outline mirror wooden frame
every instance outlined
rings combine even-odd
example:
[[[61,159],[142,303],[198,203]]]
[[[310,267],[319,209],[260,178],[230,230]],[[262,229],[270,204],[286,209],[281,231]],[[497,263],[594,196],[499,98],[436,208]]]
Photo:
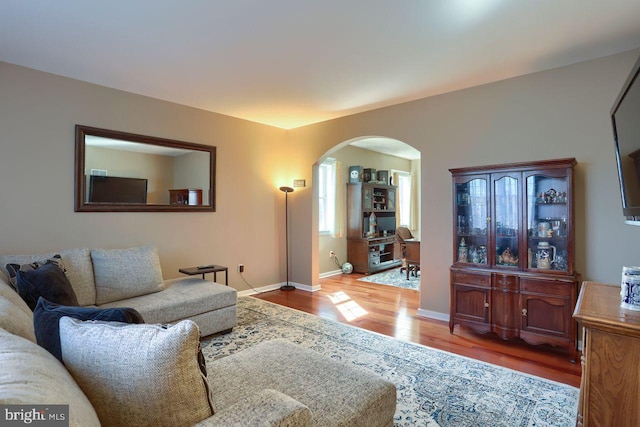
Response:
[[[75,173],[74,182],[75,204],[74,212],[183,212],[187,211],[208,212],[215,212],[215,181],[216,147],[207,145],[160,138],[98,128],[80,125],[75,125]],[[209,154],[209,203],[205,205],[167,204],[123,203],[91,203],[86,200],[87,188],[85,173],[85,160],[86,148],[85,143],[86,135],[151,145],[204,152]]]

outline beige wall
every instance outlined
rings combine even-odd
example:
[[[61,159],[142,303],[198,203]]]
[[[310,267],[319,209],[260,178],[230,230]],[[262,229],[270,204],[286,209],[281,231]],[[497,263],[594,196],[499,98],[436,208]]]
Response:
[[[623,224],[609,111],[639,53],[635,51],[411,102],[296,129],[290,132],[289,138],[315,148],[318,158],[336,144],[362,135],[376,135],[394,138],[410,144],[422,152],[422,246],[421,255],[422,277],[421,308],[427,311],[448,313],[448,288],[452,249],[451,177],[448,168],[569,157],[575,157],[578,162],[576,173],[576,267],[585,279],[619,283],[622,265],[637,265],[640,261],[636,245],[640,238],[640,228]]]
[[[174,158],[174,181],[171,188],[178,189],[183,189],[187,188],[196,189],[203,189],[203,198],[202,203],[206,205],[209,204],[209,188],[210,184],[209,177],[209,153],[200,152],[195,152],[181,155]]]
[[[164,277],[179,277],[178,268],[214,262],[230,267],[230,283],[240,290],[248,289],[235,270],[238,263],[246,264],[245,277],[254,286],[270,285],[284,280],[284,197],[277,189],[290,176],[298,176],[299,167],[281,154],[288,149],[284,130],[56,76],[0,62],[0,199],[2,203],[0,227],[0,253],[36,253],[78,247],[120,248],[148,244],[158,245]],[[74,124],[78,124],[217,146],[217,212],[151,213],[75,213],[73,209],[74,151]]]
[[[576,266],[586,279],[618,283],[622,265],[637,265],[640,228],[623,224],[608,112],[639,53],[635,51],[446,94],[287,131],[0,63],[0,198],[2,206],[0,253],[32,253],[80,246],[121,247],[152,243],[158,245],[165,277],[178,277],[178,267],[214,262],[230,266],[230,281],[237,289],[247,289],[235,271],[236,263],[246,264],[245,277],[256,287],[284,281],[284,195],[276,189],[296,178],[307,179],[307,187],[290,194],[292,281],[315,286],[319,278],[317,208],[313,179],[319,160],[350,139],[373,134],[401,140],[421,150],[422,218],[421,222],[423,283],[421,308],[433,312],[448,313],[448,272],[452,250],[451,180],[448,168],[575,156],[579,162],[576,172]],[[85,125],[213,145],[217,146],[217,213],[73,213],[73,130],[76,123]]]

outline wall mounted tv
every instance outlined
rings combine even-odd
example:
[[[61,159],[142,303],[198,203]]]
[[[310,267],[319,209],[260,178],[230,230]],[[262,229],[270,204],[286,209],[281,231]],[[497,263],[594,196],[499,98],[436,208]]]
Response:
[[[110,176],[101,176],[91,175],[89,185],[89,203],[133,203],[146,204],[147,198],[147,179],[137,178],[130,178]]]
[[[611,111],[611,115],[615,145],[615,149],[623,209],[623,214],[626,218],[628,224],[640,225],[640,76],[640,57],[635,64],[620,93]]]

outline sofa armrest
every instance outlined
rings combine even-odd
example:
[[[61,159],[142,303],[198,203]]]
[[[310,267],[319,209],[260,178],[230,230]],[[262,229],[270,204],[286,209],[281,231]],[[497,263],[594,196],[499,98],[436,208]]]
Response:
[[[258,393],[242,400],[231,406],[198,423],[195,427],[207,427],[240,425],[248,427],[300,427],[311,426],[311,413],[308,407],[294,399],[275,390],[265,389]]]

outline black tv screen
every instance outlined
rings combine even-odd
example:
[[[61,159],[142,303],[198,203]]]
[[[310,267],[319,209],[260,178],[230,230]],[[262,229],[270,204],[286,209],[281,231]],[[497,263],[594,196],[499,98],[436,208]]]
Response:
[[[615,149],[624,215],[627,219],[636,225],[640,225],[640,186],[640,63],[640,59],[638,59],[624,85],[611,111],[611,115],[615,144]]]
[[[377,231],[388,231],[388,234],[392,235],[395,234],[396,224],[396,220],[395,216],[388,217],[379,215],[377,219]]]
[[[89,191],[89,203],[129,203],[146,204],[147,198],[147,179],[137,178],[131,178],[108,176],[90,176]]]

